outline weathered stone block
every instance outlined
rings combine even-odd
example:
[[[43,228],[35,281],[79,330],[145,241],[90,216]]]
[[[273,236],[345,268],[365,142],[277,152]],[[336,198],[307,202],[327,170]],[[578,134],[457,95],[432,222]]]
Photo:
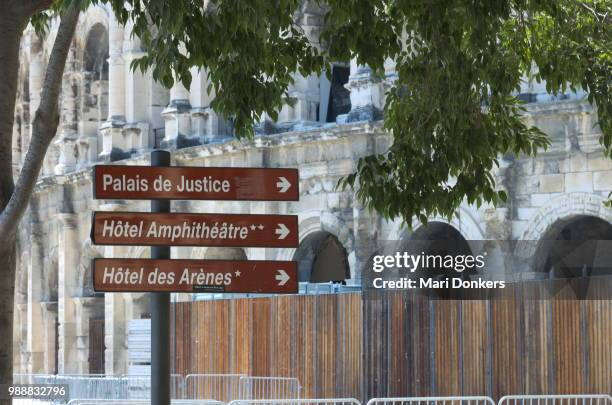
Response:
[[[540,176],[521,176],[516,179],[515,187],[514,187],[517,192],[524,193],[528,194],[538,192],[540,188]]]
[[[593,173],[593,186],[596,191],[606,191],[608,192],[612,190],[612,169],[607,171],[598,171]]]
[[[328,174],[331,176],[345,176],[351,174],[354,170],[353,159],[344,159],[340,160],[328,162]]]
[[[576,173],[569,173],[565,174],[565,192],[593,191],[593,174],[590,172],[578,172]]]
[[[327,162],[316,162],[315,163],[311,163],[299,165],[299,175],[301,179],[307,179],[313,177],[319,177],[325,175],[327,172]]]
[[[575,153],[577,154],[573,154],[570,158],[570,171],[572,172],[576,172],[587,171],[588,169],[587,160],[586,156],[582,153]]]
[[[545,205],[553,198],[561,194],[562,193],[535,193],[531,195],[531,206],[534,207],[541,207]]]
[[[612,170],[612,159],[607,158],[601,155],[590,154],[587,160],[587,166],[589,171],[599,171]]]
[[[562,192],[564,189],[564,174],[549,174],[540,176],[540,180],[539,191],[544,193],[557,192]]]

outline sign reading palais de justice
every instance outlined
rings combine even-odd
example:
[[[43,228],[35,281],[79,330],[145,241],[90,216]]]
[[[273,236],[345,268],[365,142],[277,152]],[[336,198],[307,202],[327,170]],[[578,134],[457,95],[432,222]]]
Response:
[[[290,261],[252,261],[165,259],[113,259],[99,258],[94,260],[94,291],[99,292],[212,292],[235,293],[284,293],[293,294],[298,292],[297,263]]]
[[[91,238],[94,244],[111,245],[182,246],[267,247],[298,247],[298,218],[294,215],[223,214],[162,213],[124,212],[94,212]]]
[[[249,201],[298,201],[299,195],[298,170],[285,168],[228,168],[206,167],[159,167],[139,166],[99,165],[94,168],[94,199],[161,199],[184,200],[226,200]]]

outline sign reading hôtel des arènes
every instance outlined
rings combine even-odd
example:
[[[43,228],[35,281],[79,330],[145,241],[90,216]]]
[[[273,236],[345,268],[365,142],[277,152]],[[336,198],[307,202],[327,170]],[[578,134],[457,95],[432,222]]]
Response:
[[[258,247],[294,248],[299,245],[297,215],[287,215],[150,212],[97,212],[93,213],[91,236],[93,244],[105,245],[178,246]],[[252,201],[297,201],[299,197],[298,169],[274,168],[235,168],[99,165],[94,168],[93,192],[96,199],[150,200],[229,200]],[[170,259],[98,258],[93,261],[94,289],[99,292],[215,292],[238,293],[298,293],[297,264],[291,261],[205,260]]]
[[[114,292],[197,292],[250,293],[295,293],[298,287],[296,262],[291,261],[229,260],[200,260],[178,259],[161,260],[141,259],[94,259],[94,287],[95,291]]]

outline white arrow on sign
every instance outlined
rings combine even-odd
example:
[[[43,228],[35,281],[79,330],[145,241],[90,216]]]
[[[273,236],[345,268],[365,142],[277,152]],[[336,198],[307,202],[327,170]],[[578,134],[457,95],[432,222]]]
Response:
[[[290,232],[289,228],[284,224],[283,223],[279,223],[278,226],[278,228],[276,228],[275,233],[280,236],[277,238],[281,239],[281,240],[286,238]]]
[[[278,272],[278,273],[275,278],[278,282],[279,281],[278,285],[281,286],[285,285],[290,279],[290,276],[283,270],[280,269],[276,271]]]
[[[281,193],[285,193],[291,186],[291,183],[284,177],[278,177],[278,181],[279,180],[276,184],[277,188],[279,188],[279,192]]]

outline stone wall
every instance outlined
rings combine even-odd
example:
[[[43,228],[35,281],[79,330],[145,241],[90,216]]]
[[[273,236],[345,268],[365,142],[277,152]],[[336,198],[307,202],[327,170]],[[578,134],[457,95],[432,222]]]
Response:
[[[394,78],[392,62],[385,78],[374,78],[368,68],[351,63],[347,87],[350,91],[351,111],[328,124],[326,115],[313,113],[328,101],[329,84],[324,77],[297,77],[291,94],[299,100],[295,106],[284,108],[277,123],[263,121],[253,142],[233,141],[230,123],[210,109],[211,94],[206,94],[206,76],[198,71],[189,90],[178,84],[168,91],[152,80],[150,73],[131,72],[128,64],[141,53],[138,40],[130,35],[130,26],[120,26],[106,8],[94,7],[83,14],[65,75],[62,97],[62,121],[20,232],[15,319],[15,372],[78,373],[88,372],[88,319],[104,316],[106,373],[119,374],[127,372],[127,321],[148,312],[146,296],[129,294],[96,294],[92,291],[89,264],[93,257],[147,257],[148,247],[92,246],[89,239],[92,210],[117,210],[148,211],[149,202],[92,200],[91,167],[98,162],[122,160],[125,164],[148,165],[148,152],[159,145],[171,149],[174,166],[297,167],[300,173],[300,200],[296,202],[241,202],[185,201],[172,203],[174,211],[294,214],[299,216],[300,242],[319,231],[334,236],[346,251],[351,277],[346,284],[360,285],[360,269],[374,251],[376,241],[404,239],[411,233],[397,220],[389,222],[358,204],[352,191],[338,191],[335,186],[340,178],[353,172],[360,157],[384,151],[392,140],[380,123],[385,89]],[[602,205],[612,188],[612,161],[603,157],[598,141],[599,133],[595,111],[577,94],[560,100],[542,94],[541,88],[526,86],[524,91],[534,95],[525,118],[551,136],[552,146],[536,158],[504,157],[495,175],[500,186],[508,191],[509,201],[500,207],[462,205],[457,217],[449,223],[467,240],[541,240],[557,222],[584,215],[593,216],[612,223],[612,210]],[[51,40],[41,41],[30,31],[23,42],[22,82],[14,147],[17,173],[30,135],[29,122],[39,100],[40,83]],[[108,71],[103,67],[97,76],[83,70],[90,31],[109,36],[100,46],[108,46]],[[296,249],[243,249],[247,259],[292,260]],[[307,4],[300,17],[316,43],[321,9]],[[207,258],[207,248],[172,248],[173,258]],[[191,300],[191,295],[181,295],[176,300]],[[447,222],[440,218],[429,220]]]

